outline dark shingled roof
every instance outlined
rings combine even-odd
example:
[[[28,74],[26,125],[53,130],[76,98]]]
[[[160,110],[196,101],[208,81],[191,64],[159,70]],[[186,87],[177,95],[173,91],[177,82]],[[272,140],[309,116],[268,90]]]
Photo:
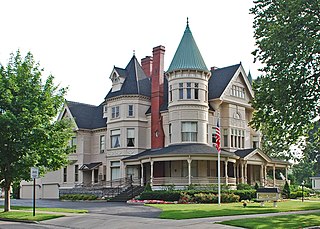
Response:
[[[234,152],[234,153],[241,158],[244,158],[245,157],[255,150],[255,148],[250,148],[252,149],[248,149],[238,150]]]
[[[90,163],[84,164],[78,169],[80,170],[92,170],[96,168],[101,165],[102,165],[102,162],[93,162],[95,163]]]
[[[120,90],[112,92],[112,88],[109,92],[105,98],[106,99],[110,99],[110,98],[122,95],[143,95],[149,97],[151,96],[151,84],[150,80],[145,74],[141,66],[135,56],[133,56],[128,64],[125,69],[120,68],[116,67],[114,68],[118,73],[120,76],[125,78],[124,82]]]
[[[216,156],[218,153],[215,147],[212,147],[205,144],[195,143],[189,143],[185,144],[181,144],[171,145],[170,146],[159,149],[151,149],[147,150],[135,155],[123,159],[124,161],[129,160],[134,160],[151,157],[164,156],[186,155],[209,155]],[[222,149],[221,154],[222,155],[233,157],[238,157],[233,153],[231,153],[223,150]]]
[[[98,106],[91,105],[77,102],[67,101],[67,105],[78,127],[78,128],[87,129],[94,129],[106,127],[106,118],[103,118],[103,105],[101,104]]]
[[[221,68],[220,68],[213,70],[211,70],[211,77],[209,81],[208,90],[209,90],[208,95],[209,100],[212,99],[219,98],[225,90],[228,84],[240,66],[242,64],[238,64],[227,67]]]

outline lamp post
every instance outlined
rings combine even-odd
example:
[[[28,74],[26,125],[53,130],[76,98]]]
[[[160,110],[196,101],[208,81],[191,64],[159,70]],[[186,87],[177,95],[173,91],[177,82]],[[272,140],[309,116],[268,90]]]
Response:
[[[302,202],[304,202],[304,183],[305,185],[304,179],[301,184],[302,186]]]

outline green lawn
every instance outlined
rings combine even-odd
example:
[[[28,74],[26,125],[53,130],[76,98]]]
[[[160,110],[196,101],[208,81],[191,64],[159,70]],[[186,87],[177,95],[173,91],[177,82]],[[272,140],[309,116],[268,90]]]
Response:
[[[89,212],[87,210],[79,209],[74,209],[54,208],[36,208],[36,214],[34,218],[33,215],[33,208],[31,207],[19,206],[11,206],[12,211],[8,212],[0,212],[0,218],[11,220],[18,220],[35,221],[39,221],[62,217],[65,215],[63,214],[53,214],[53,212],[62,213],[85,213]],[[0,210],[2,208],[3,210],[3,206],[0,206]]]
[[[320,224],[320,213],[308,213],[310,214],[296,215],[287,215],[283,216],[254,218],[233,220],[221,222],[221,224],[236,226],[247,228],[262,229],[272,228],[283,229],[295,229],[315,226],[319,226]]]
[[[320,209],[320,202],[313,201],[308,202],[290,201],[283,202],[278,202],[278,207],[274,208],[272,203],[266,203],[264,207],[261,207],[259,203],[249,203],[245,209],[241,203],[236,203],[222,204],[219,206],[216,204],[151,204],[148,206],[152,206],[162,210],[160,217],[164,219],[181,219],[202,218],[206,217],[227,216],[233,215],[254,214],[281,212],[295,211],[302,210],[309,210]]]
[[[19,220],[34,221],[38,221],[47,220],[65,216],[62,214],[54,214],[40,213],[36,213],[36,215],[34,217],[32,212],[16,211],[11,211],[9,212],[0,212],[0,218],[11,220]]]

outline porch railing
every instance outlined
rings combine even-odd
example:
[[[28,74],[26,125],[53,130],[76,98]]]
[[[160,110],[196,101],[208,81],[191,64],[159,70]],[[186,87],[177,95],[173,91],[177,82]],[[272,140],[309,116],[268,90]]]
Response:
[[[189,184],[189,178],[187,177],[157,177],[153,178],[153,185],[156,186],[167,185],[171,185],[173,184],[179,186],[185,186]],[[218,184],[218,177],[191,177],[191,184],[200,185]],[[227,178],[228,184],[235,185],[236,185],[236,178],[230,177]],[[220,180],[221,184],[226,184],[226,179],[225,177],[221,177]]]

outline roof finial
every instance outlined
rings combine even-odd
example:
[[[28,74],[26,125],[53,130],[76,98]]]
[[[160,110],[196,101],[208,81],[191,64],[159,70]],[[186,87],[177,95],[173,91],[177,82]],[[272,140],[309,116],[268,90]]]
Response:
[[[187,16],[187,27],[189,27],[189,20]]]
[[[135,50],[133,50],[133,56],[135,56]]]

